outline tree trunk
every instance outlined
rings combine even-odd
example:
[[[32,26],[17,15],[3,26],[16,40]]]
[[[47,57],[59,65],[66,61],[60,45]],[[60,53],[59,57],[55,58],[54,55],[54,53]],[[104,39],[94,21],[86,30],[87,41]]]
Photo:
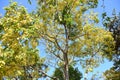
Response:
[[[64,53],[64,80],[69,80],[69,68],[68,57],[67,53]]]
[[[68,38],[69,40],[68,35],[68,29],[66,25],[64,23],[65,33],[65,38],[66,36],[65,45],[65,49],[63,53],[64,61],[64,76],[65,80],[69,80],[69,67],[68,54]]]

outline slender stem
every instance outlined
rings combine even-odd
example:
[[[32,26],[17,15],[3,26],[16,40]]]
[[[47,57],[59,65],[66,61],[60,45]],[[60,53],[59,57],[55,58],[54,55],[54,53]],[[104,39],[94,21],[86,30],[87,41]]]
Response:
[[[59,80],[55,77],[49,76],[48,74],[41,70],[38,71],[40,72],[46,76],[54,80]]]

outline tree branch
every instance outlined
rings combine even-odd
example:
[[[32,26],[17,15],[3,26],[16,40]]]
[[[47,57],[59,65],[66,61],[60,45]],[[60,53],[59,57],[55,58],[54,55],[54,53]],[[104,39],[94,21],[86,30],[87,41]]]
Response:
[[[67,27],[68,26],[64,25],[65,29],[65,35],[66,39],[65,52],[66,54],[68,51],[68,39],[69,39]]]
[[[100,47],[98,49],[92,56],[93,57],[99,52],[102,46],[101,44]]]
[[[64,51],[58,43],[57,39],[55,37],[52,37],[47,34],[46,34],[47,37],[45,38],[45,36],[42,36],[45,39],[53,43],[58,47],[59,50],[61,50],[64,53]],[[49,38],[53,39],[54,41],[51,40]],[[47,37],[48,37],[48,38]]]
[[[52,54],[61,60],[64,61],[60,56],[61,55],[58,55],[54,53]]]
[[[64,51],[60,46],[58,43],[57,39],[55,37],[55,42],[59,50],[61,50],[64,54]]]
[[[55,77],[49,76],[48,74],[41,70],[38,71],[40,72],[46,76],[54,80],[59,80]]]
[[[46,34],[47,37],[44,36],[42,36],[45,39],[51,42],[57,46],[58,50],[61,50],[64,53],[64,50],[60,46],[58,43],[57,39],[54,37],[49,36],[48,34]],[[54,56],[56,56],[58,58],[63,61],[63,59],[58,55],[57,54],[53,53]],[[54,41],[50,40],[49,38],[53,39]],[[47,37],[48,37],[48,38]]]

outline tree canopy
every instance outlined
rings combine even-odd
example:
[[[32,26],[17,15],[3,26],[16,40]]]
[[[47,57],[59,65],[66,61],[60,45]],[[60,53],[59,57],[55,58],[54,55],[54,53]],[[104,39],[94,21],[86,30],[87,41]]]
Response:
[[[33,36],[38,33],[36,31],[37,27],[36,27],[39,23],[40,22],[36,19],[34,19],[34,17],[26,11],[25,7],[23,6],[18,5],[16,2],[12,2],[10,5],[4,8],[6,11],[5,15],[1,18],[0,19],[0,79],[2,79],[4,77],[13,78],[18,76],[19,77],[23,76],[24,77],[23,80],[31,78],[34,76],[34,78],[36,78],[40,77],[39,73],[39,69],[42,69],[42,65],[44,61],[41,57],[40,59],[39,53],[36,47],[38,44],[37,36],[35,39]],[[30,71],[32,72],[29,72]]]
[[[112,49],[114,48],[114,44],[113,39],[110,32],[107,31],[101,28],[98,28],[96,25],[99,21],[97,17],[97,14],[89,10],[96,7],[97,7],[98,1],[98,0],[91,1],[83,0],[45,0],[47,1],[38,0],[39,7],[37,11],[38,16],[39,15],[41,23],[42,21],[43,23],[43,27],[45,27],[45,29],[43,33],[43,39],[45,39],[46,43],[46,47],[47,53],[48,53],[56,57],[57,58],[54,58],[58,60],[58,64],[62,65],[64,69],[64,78],[65,80],[69,80],[69,71],[68,67],[70,63],[75,61],[74,59],[78,58],[83,60],[80,61],[83,68],[86,68],[86,73],[89,73],[87,72],[92,71],[93,67],[97,67],[102,60],[100,59],[103,59],[103,55],[105,56],[104,52],[106,52],[110,54],[112,53]]]
[[[69,66],[69,72],[70,80],[81,80],[82,76],[82,73],[77,69],[79,68],[74,68],[73,66]],[[60,70],[60,68],[56,68],[54,72],[53,77],[57,78],[59,80],[64,80],[62,67]]]
[[[112,56],[113,57],[109,60],[112,60],[114,62],[113,67],[106,71],[105,71],[104,75],[106,76],[106,80],[110,80],[108,79],[115,80],[119,80],[120,78],[120,14],[117,15],[115,9],[113,9],[113,12],[112,17],[106,15],[108,14],[106,13],[101,14],[103,15],[103,24],[106,28],[108,31],[112,32],[112,35],[114,39],[115,44],[114,53]]]
[[[13,77],[25,80],[30,80],[37,79],[42,77],[46,77],[46,76],[52,79],[57,79],[54,76],[63,80],[74,80],[81,79],[81,76],[77,76],[82,74],[77,70],[72,67],[76,65],[81,65],[85,70],[84,74],[88,74],[88,72],[92,72],[96,66],[97,68],[101,62],[106,58],[111,59],[115,51],[114,48],[116,48],[115,42],[111,32],[106,30],[105,29],[98,26],[99,21],[98,16],[98,14],[91,10],[95,8],[96,8],[98,4],[98,0],[37,0],[38,4],[38,8],[33,12],[31,13],[27,12],[27,11],[24,6],[20,5],[19,5],[15,2],[11,2],[9,6],[5,7],[6,12],[4,16],[0,18],[0,78],[2,79],[3,77],[12,79]],[[56,69],[54,74],[53,77],[48,75],[46,72],[46,68],[50,66],[45,63],[46,60],[53,61],[56,65]],[[45,44],[44,47],[45,45],[46,56],[53,56],[55,57],[50,59],[46,58],[42,58],[39,54],[38,46],[41,47],[40,41],[43,40]],[[31,0],[28,0],[30,4],[31,4]],[[83,78],[87,79],[87,76]],[[74,71],[74,74],[70,74],[73,73]],[[61,78],[59,77],[62,76]]]

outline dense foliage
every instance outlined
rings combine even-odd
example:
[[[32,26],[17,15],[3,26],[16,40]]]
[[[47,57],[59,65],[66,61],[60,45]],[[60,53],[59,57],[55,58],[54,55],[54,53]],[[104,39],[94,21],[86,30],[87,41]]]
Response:
[[[17,77],[15,78],[19,77],[25,80],[27,79],[38,78],[40,77],[39,70],[40,69],[42,69],[42,65],[44,60],[43,59],[39,57],[39,53],[36,47],[38,43],[37,37],[40,38],[37,36],[33,36],[37,34],[36,30],[37,28],[36,26],[39,24],[36,18],[35,20],[34,17],[26,11],[25,7],[21,6],[19,6],[16,2],[12,2],[8,7],[5,7],[6,12],[4,16],[1,18],[0,19],[0,79],[2,79],[4,77],[12,79],[12,78]]]
[[[32,13],[28,13],[26,9],[22,6],[17,4],[16,2],[12,2],[9,6],[5,8],[6,12],[4,16],[0,19],[0,78],[2,79],[3,77],[10,78],[12,79],[13,77],[25,80],[30,80],[37,79],[43,76],[43,74],[45,78],[47,76],[52,79],[56,79],[55,78],[48,75],[42,70],[49,66],[46,62],[45,64],[45,59],[50,61],[51,60],[57,64],[56,69],[54,75],[56,78],[60,78],[61,75],[62,80],[77,80],[81,79],[81,73],[77,70],[70,66],[73,65],[80,65],[85,69],[85,73],[83,74],[88,74],[88,72],[92,72],[94,67],[98,67],[101,62],[107,57],[107,58],[111,59],[114,52],[114,38],[112,37],[112,33],[104,29],[97,26],[99,22],[98,16],[95,12],[91,11],[92,9],[97,7],[98,1],[99,0],[37,0],[38,2],[38,6],[37,10]],[[45,49],[47,54],[46,55],[54,56],[55,57],[50,59],[46,58],[41,58],[39,54],[39,49],[38,51],[37,46],[42,47],[39,43],[40,40],[44,40],[42,41],[45,42]],[[31,0],[28,0],[30,4],[31,4]],[[109,57],[107,54],[105,53],[109,53]],[[74,74],[70,74],[73,73],[74,71]],[[80,75],[78,76],[75,75]],[[75,77],[72,76],[77,76]]]
[[[103,19],[104,19],[103,23],[107,30],[113,33],[112,34],[112,35],[114,39],[115,45],[114,51],[114,55],[111,56],[113,57],[109,60],[112,60],[114,63],[113,67],[109,70],[108,70],[104,73],[106,77],[106,80],[110,80],[108,79],[115,80],[119,80],[120,78],[120,14],[118,15],[117,16],[114,8],[113,12],[113,16],[111,17],[107,16],[107,14],[105,13],[103,13]]]
[[[82,76],[82,73],[77,69],[79,68],[74,68],[71,66],[69,66],[69,72],[70,80],[81,80]],[[55,77],[59,80],[64,80],[63,71],[61,68],[56,68],[54,72],[53,78],[54,77]]]
[[[38,0],[39,7],[37,11],[38,16],[39,14],[40,20],[43,24],[44,29],[45,28],[44,32],[42,32],[43,36],[43,38],[46,42],[46,52],[50,54],[51,55],[55,56],[55,60],[53,61],[57,60],[58,66],[63,66],[64,70],[62,71],[64,71],[63,75],[65,76],[64,79],[65,80],[69,80],[69,71],[68,67],[70,66],[70,63],[75,62],[75,59],[80,59],[80,62],[77,62],[81,64],[86,70],[86,74],[91,71],[93,71],[93,68],[98,66],[104,57],[106,57],[104,53],[107,52],[111,54],[113,50],[112,50],[114,47],[113,37],[112,39],[111,33],[103,29],[96,26],[99,21],[97,17],[97,14],[89,10],[96,7],[97,7],[98,1],[99,0],[89,0],[91,1],[85,0]]]

